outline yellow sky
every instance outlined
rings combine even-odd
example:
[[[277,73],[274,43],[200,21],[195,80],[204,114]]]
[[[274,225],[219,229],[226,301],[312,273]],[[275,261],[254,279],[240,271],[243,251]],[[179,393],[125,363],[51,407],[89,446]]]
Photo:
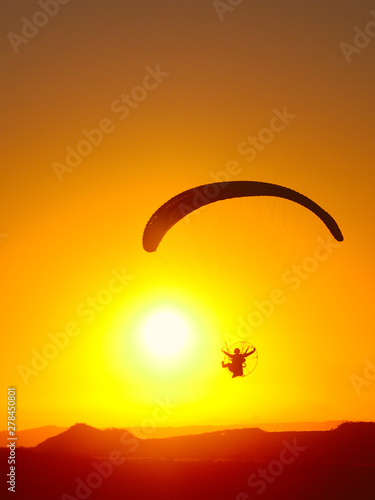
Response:
[[[3,7],[1,44],[7,71],[0,85],[5,107],[0,119],[3,132],[0,235],[2,290],[2,319],[1,380],[4,388],[14,384],[18,389],[18,422],[20,429],[47,424],[68,425],[80,420],[97,426],[141,425],[144,419],[155,419],[155,408],[170,404],[165,421],[156,420],[157,425],[208,423],[244,423],[341,419],[372,420],[375,385],[367,362],[375,363],[373,336],[374,231],[370,220],[374,212],[374,160],[373,133],[375,41],[369,37],[347,62],[339,43],[354,44],[355,26],[364,29],[373,18],[371,1],[339,1],[320,6],[300,1],[244,3],[224,13],[222,21],[212,2],[115,2],[86,1],[61,5],[58,13],[15,51],[7,34],[22,34],[23,18],[31,19],[40,8],[25,1]],[[179,251],[174,249],[170,262],[142,251],[142,231],[150,215],[167,199],[186,188],[220,179],[266,181],[288,186],[312,198],[335,217],[346,239],[312,272],[294,291],[288,278],[275,277],[264,261],[266,281],[253,279],[257,301],[267,300],[269,292],[280,288],[286,300],[252,337],[260,352],[259,365],[249,378],[233,381],[220,367],[222,343],[212,303],[226,304],[225,321],[236,329],[238,316],[250,314],[243,296],[242,261],[249,274],[245,250],[238,252],[227,241],[219,256],[210,250],[199,265],[207,268],[214,291],[196,285],[184,268],[178,275]],[[185,317],[191,332],[185,354],[169,365],[144,353],[142,341],[142,324],[151,311],[171,306]],[[297,242],[298,253],[287,254],[291,239],[280,240],[288,262],[280,258],[280,246],[274,244],[283,273],[312,256],[319,236],[326,242],[329,234],[310,232],[308,246]],[[216,286],[215,266],[227,249],[239,256],[232,268],[237,288],[226,303],[226,290]],[[50,351],[51,360],[33,359],[53,340],[67,346]],[[228,226],[243,214],[234,204],[222,222]],[[171,250],[186,227],[182,225],[169,241]],[[106,303],[98,306],[86,301],[91,297]],[[204,235],[208,241],[214,230]]]

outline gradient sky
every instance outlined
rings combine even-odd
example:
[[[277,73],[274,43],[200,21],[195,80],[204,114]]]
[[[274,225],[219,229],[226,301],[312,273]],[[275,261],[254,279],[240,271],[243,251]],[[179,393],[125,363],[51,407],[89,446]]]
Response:
[[[2,290],[2,342],[0,370],[3,393],[13,383],[18,389],[18,426],[24,428],[50,424],[70,425],[78,421],[101,427],[139,425],[152,417],[160,402],[172,402],[164,425],[212,423],[228,424],[284,421],[373,420],[374,381],[367,378],[360,389],[353,387],[353,376],[364,377],[366,359],[375,364],[373,300],[375,233],[370,219],[374,212],[374,38],[365,39],[347,61],[340,43],[354,44],[355,27],[363,28],[375,18],[373,1],[246,1],[219,14],[212,1],[71,0],[27,41],[15,45],[16,36],[22,36],[23,18],[31,19],[41,8],[37,1],[2,2],[0,19],[3,72],[0,87],[3,104],[1,116],[2,144],[0,239]],[[207,300],[209,294],[175,272],[166,273],[161,260],[143,251],[141,243],[143,228],[149,216],[164,201],[183,190],[219,177],[235,165],[230,180],[259,180],[288,186],[310,197],[335,216],[346,239],[296,291],[284,290],[288,299],[252,337],[261,354],[259,365],[251,377],[233,382],[220,368],[221,337],[216,334]],[[141,331],[145,320],[153,311],[170,307],[184,315],[191,331],[189,349],[170,365],[142,354]],[[67,145],[75,149],[84,136],[81,130],[97,129],[100,125],[108,130],[100,144],[75,167],[58,178],[52,165],[66,164]],[[80,333],[33,375],[21,377],[20,365],[31,368],[32,360],[68,323],[76,323]],[[294,117],[248,162],[243,143],[269,125],[276,111],[285,110]],[[118,272],[124,281],[104,310],[84,317],[82,303],[106,289]],[[134,92],[140,100],[120,112],[120,98]],[[313,247],[298,246],[299,256],[284,269],[312,255]],[[243,290],[239,285],[225,310],[229,317]],[[274,284],[267,273],[269,290],[279,287],[280,274]],[[146,95],[138,88],[144,81],[150,87]],[[241,213],[235,207],[225,223]],[[159,66],[162,76],[148,78]],[[285,250],[295,245],[287,237]]]

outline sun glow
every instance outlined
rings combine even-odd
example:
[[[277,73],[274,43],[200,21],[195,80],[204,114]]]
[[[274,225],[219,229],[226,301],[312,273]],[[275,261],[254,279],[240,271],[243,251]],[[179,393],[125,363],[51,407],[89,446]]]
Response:
[[[188,328],[186,323],[182,316],[176,312],[167,310],[154,313],[147,321],[144,327],[144,341],[148,348],[156,355],[162,357],[169,357],[181,352],[185,346],[189,336]]]

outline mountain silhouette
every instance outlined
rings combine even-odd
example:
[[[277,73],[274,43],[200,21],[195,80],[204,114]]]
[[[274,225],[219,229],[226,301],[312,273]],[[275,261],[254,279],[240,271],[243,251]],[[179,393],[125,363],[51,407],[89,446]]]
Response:
[[[375,500],[375,423],[343,423],[330,431],[268,432],[258,429],[238,429],[161,439],[139,439],[125,429],[110,429],[100,430],[85,424],[77,424],[56,436],[47,439],[34,448],[18,448],[16,454],[16,499],[26,500],[37,498],[41,500],[109,500],[113,498],[128,498],[138,500],[252,500],[259,496],[260,500]],[[9,450],[0,447],[0,463],[6,464]],[[0,498],[7,498],[6,484],[4,480],[0,484]]]
[[[375,423],[360,423],[343,423],[337,428],[329,431],[277,432],[268,432],[258,429],[244,429],[220,431],[190,436],[183,436],[160,439],[139,439],[125,429],[112,429],[100,430],[85,424],[77,424],[60,434],[50,438],[39,444],[35,449],[39,453],[87,455],[104,457],[109,455],[114,450],[120,450],[124,457],[195,459],[244,459],[258,461],[272,460],[288,442],[291,446],[295,443],[306,449],[300,454],[299,461],[319,463],[375,463]]]
[[[136,438],[125,429],[112,429],[100,430],[83,423],[78,423],[63,432],[55,436],[49,438],[36,446],[35,450],[39,452],[57,454],[72,454],[79,455],[102,456],[108,455],[113,449],[117,449],[121,444],[121,438],[124,436],[131,440]]]
[[[248,428],[246,425],[232,425],[228,426],[222,425],[214,425],[195,425],[172,427],[127,427],[128,431],[136,436],[143,438],[151,435],[153,439],[180,436],[194,435],[231,429]],[[338,426],[343,421],[329,421],[325,422],[304,422],[262,423],[256,425],[256,427],[266,431],[274,432],[275,431],[304,431],[329,430]],[[29,447],[34,447],[49,438],[57,435],[67,430],[67,427],[60,427],[51,425],[17,431],[18,446]],[[9,435],[7,431],[0,431],[0,446],[6,446]]]

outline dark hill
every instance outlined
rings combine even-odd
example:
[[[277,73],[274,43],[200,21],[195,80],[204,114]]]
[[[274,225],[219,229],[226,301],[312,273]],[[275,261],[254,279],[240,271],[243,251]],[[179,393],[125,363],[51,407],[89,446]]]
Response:
[[[163,439],[139,440],[125,430],[117,429],[99,430],[81,423],[33,448],[21,448],[17,450],[16,491],[15,498],[22,500],[73,500],[84,499],[107,500],[121,498],[144,500],[253,500],[259,496],[263,500],[375,500],[375,424],[348,423],[330,431],[308,432],[267,432],[256,429],[242,429]],[[0,463],[7,464],[8,449],[0,447]],[[0,498],[8,498],[7,484],[4,480],[0,485]],[[111,452],[118,450],[115,462]]]
[[[239,424],[230,426],[220,425],[195,425],[172,427],[127,427],[129,432],[141,438],[150,437],[154,439],[201,434],[211,432],[222,431],[231,429],[248,428],[248,426]],[[274,432],[289,431],[308,431],[329,430],[337,427],[343,421],[328,421],[324,422],[304,422],[260,423],[255,426],[266,431]],[[51,437],[58,435],[67,429],[67,427],[59,427],[52,425],[21,430],[17,430],[18,446],[27,447],[34,447]],[[8,430],[0,431],[0,447],[7,445]]]
[[[340,425],[337,429],[326,431],[286,432],[268,432],[257,429],[240,429],[161,439],[139,439],[124,429],[115,429],[99,430],[84,424],[77,424],[57,436],[48,439],[34,449],[39,452],[56,454],[57,453],[108,457],[112,451],[118,450],[126,457],[145,458],[190,459],[243,459],[257,461],[269,461],[277,458],[283,449],[295,448],[300,461],[316,463],[360,463],[375,464],[375,423],[346,423]]]
[[[107,456],[113,450],[121,448],[121,441],[124,441],[124,437],[130,440],[136,438],[127,431],[119,429],[112,429],[100,430],[82,423],[78,423],[71,427],[65,431],[44,441],[35,447],[35,451],[54,454],[68,454],[98,456]]]

